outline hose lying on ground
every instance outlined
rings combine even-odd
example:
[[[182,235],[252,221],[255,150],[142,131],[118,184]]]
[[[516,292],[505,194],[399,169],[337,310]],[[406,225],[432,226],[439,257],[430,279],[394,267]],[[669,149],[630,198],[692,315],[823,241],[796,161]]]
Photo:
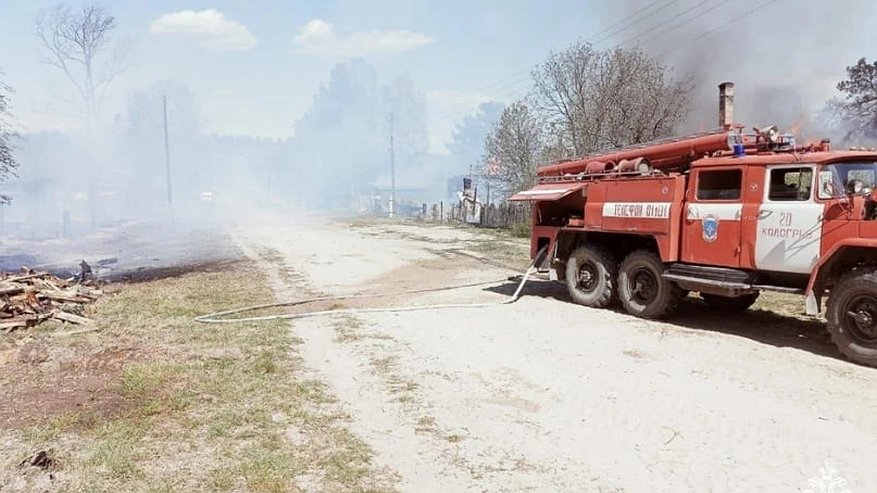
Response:
[[[306,318],[326,315],[404,312],[456,308],[474,308],[508,304],[513,303],[519,299],[521,291],[532,273],[536,271],[536,266],[541,259],[547,247],[543,247],[537,254],[521,278],[520,282],[512,295],[506,299],[496,302],[437,304],[400,307],[331,309],[309,312],[241,318],[224,318],[233,315],[270,308],[295,306],[309,303],[355,299],[373,299],[424,293],[454,290],[463,288],[490,285],[505,281],[506,279],[478,283],[413,290],[389,293],[367,294],[369,293],[318,297],[287,302],[282,302],[257,305],[222,311],[196,317],[194,321],[202,323],[234,323]]]

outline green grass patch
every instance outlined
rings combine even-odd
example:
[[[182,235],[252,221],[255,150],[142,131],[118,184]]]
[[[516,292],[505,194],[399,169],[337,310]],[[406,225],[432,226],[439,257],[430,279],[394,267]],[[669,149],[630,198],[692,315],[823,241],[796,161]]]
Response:
[[[65,457],[63,470],[56,475],[58,491],[80,492],[249,491],[272,492],[299,491],[298,477],[307,475],[309,487],[316,481],[324,491],[390,491],[394,485],[385,483],[376,489],[370,449],[346,429],[347,417],[337,411],[334,398],[324,384],[306,377],[295,350],[300,341],[292,336],[288,321],[204,326],[191,320],[197,315],[244,305],[263,303],[273,297],[261,272],[248,263],[238,263],[225,270],[193,273],[175,278],[123,286],[97,304],[95,318],[101,330],[84,339],[57,341],[61,344],[90,344],[94,353],[108,347],[134,347],[133,355],[124,361],[113,387],[131,405],[121,418],[105,419],[83,410],[57,416],[41,425],[18,430],[15,437],[37,450],[52,447]],[[306,443],[289,440],[290,429],[301,430]]]

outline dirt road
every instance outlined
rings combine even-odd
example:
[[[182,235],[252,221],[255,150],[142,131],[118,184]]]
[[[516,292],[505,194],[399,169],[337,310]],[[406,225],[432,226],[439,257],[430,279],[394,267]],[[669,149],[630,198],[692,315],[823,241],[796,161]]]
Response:
[[[877,483],[877,392],[877,371],[841,361],[817,324],[762,312],[730,317],[710,313],[692,297],[670,323],[646,322],[618,312],[585,308],[568,302],[562,286],[537,281],[524,289],[524,297],[515,304],[485,308],[351,316],[294,321],[290,329],[305,341],[303,356],[308,367],[330,384],[353,419],[353,430],[374,448],[378,465],[397,473],[402,491],[781,491],[814,490],[833,481],[851,491],[872,491]],[[526,253],[520,244],[493,243],[482,233],[442,227],[264,217],[235,229],[236,242],[268,272],[281,300],[319,294],[392,291],[503,279],[511,272],[450,252],[460,248],[490,257],[489,251]],[[498,285],[372,301],[370,306],[500,300],[516,287],[509,281]]]

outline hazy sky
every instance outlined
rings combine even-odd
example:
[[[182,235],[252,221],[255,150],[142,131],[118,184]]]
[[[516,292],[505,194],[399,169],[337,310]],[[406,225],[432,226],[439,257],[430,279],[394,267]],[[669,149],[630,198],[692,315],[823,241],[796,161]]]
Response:
[[[118,81],[106,109],[116,108],[127,87],[145,87],[155,80],[171,78],[189,85],[201,102],[211,132],[279,137],[291,134],[294,121],[304,112],[318,86],[326,81],[333,64],[352,57],[362,57],[376,66],[383,79],[408,73],[427,96],[431,134],[447,136],[454,121],[488,98],[509,99],[526,89],[525,81],[506,80],[511,75],[518,75],[553,46],[561,46],[587,30],[595,21],[574,1],[539,2],[497,2],[439,1],[249,1],[233,0],[189,1],[99,1],[119,19],[120,32],[136,42],[129,69]],[[37,46],[32,32],[35,13],[56,3],[50,1],[0,0],[0,64],[8,83],[16,88],[15,112],[27,129],[63,128],[77,123],[64,115],[71,113],[59,95],[69,92],[58,71],[39,62]],[[536,34],[533,25],[545,26]]]
[[[860,56],[877,56],[877,31],[872,28],[877,8],[869,1],[851,0],[847,2],[718,0],[601,1],[565,0],[519,1],[427,0],[243,1],[120,0],[99,2],[119,18],[119,33],[135,42],[128,71],[118,80],[104,107],[104,115],[116,114],[128,89],[146,87],[163,78],[186,83],[199,98],[210,132],[278,137],[290,135],[319,85],[325,83],[334,63],[358,56],[375,65],[383,81],[406,73],[427,96],[431,150],[441,151],[454,123],[484,100],[511,101],[529,88],[527,72],[553,48],[562,48],[578,38],[586,38],[647,7],[653,13],[621,24],[628,29],[591,38],[603,48],[618,42],[641,46],[698,74],[706,95],[723,78],[734,78],[744,96],[755,85],[794,84],[808,102],[829,96],[844,67]],[[32,24],[37,12],[57,2],[38,0],[0,0],[0,66],[7,82],[15,88],[14,111],[26,131],[78,126],[65,97],[73,96],[60,73],[40,62]],[[709,121],[714,120],[714,102],[711,98],[694,106]],[[74,8],[83,2],[68,1]],[[737,18],[730,26],[713,32]]]

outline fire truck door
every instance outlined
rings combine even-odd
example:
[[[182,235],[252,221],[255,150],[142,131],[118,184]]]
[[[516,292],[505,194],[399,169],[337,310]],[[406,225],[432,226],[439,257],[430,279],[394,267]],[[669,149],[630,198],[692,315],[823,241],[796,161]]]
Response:
[[[783,165],[767,167],[765,175],[764,199],[756,217],[755,266],[760,270],[795,273],[810,273],[819,256],[822,231],[822,221],[823,205],[815,202],[813,192],[814,166]]]
[[[689,201],[686,205],[681,259],[686,262],[731,267],[740,267],[740,252],[741,228],[743,167],[723,167],[694,170],[690,182]]]

